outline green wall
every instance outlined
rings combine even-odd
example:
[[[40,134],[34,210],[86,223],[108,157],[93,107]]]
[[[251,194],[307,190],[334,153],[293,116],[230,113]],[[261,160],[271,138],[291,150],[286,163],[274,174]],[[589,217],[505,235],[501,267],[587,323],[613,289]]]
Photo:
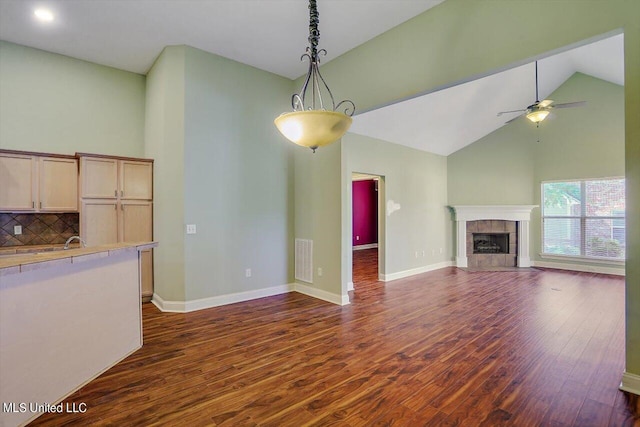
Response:
[[[141,157],[144,153],[145,76],[115,69],[7,42],[0,40],[0,148],[64,154],[83,152]]]
[[[450,205],[483,205],[518,204],[529,205],[534,204],[534,167],[533,158],[537,135],[535,127],[525,120],[518,120],[504,126],[466,147],[448,156],[448,199]]]
[[[294,146],[295,154],[295,220],[295,238],[309,239],[313,240],[313,284],[298,282],[319,290],[333,302],[344,302],[346,295],[341,282],[341,216],[340,212],[341,198],[341,141],[321,148],[314,153],[308,148]],[[322,269],[322,277],[318,273],[318,267]]]
[[[451,260],[451,228],[450,215],[447,205],[447,166],[445,157],[358,135],[348,133],[338,142],[319,149],[314,154],[308,149],[296,148],[295,167],[295,237],[314,240],[314,283],[310,285],[346,302],[348,298],[348,286],[352,279],[352,210],[351,191],[352,173],[357,172],[382,176],[383,205],[391,202],[400,205],[400,209],[388,215],[384,212],[380,218],[384,233],[380,238],[382,265],[381,274],[388,278],[444,264]],[[323,270],[322,277],[318,273],[318,267]]]
[[[197,234],[184,236],[185,278],[185,299],[192,300],[257,290],[286,284],[291,281],[289,252],[292,240],[293,216],[293,147],[279,134],[272,120],[286,109],[292,88],[290,80],[193,48],[185,47],[184,149],[184,222],[197,225]],[[245,277],[245,269],[251,269],[251,278]]]
[[[544,121],[540,129],[540,143],[534,144],[535,149],[534,156],[535,172],[533,184],[534,196],[533,204],[541,205],[541,182],[545,181],[610,177],[620,177],[625,175],[625,159],[624,88],[620,86],[578,73],[573,76],[549,97],[555,100],[587,100],[587,105],[583,107],[556,111],[554,120]],[[549,264],[560,262],[568,265],[572,262],[540,258],[542,249],[541,210],[537,208],[532,214],[531,228],[532,260]],[[574,261],[575,264],[594,265],[591,263]],[[624,266],[616,267],[624,272]]]
[[[185,167],[184,163],[185,83],[185,46],[166,47],[156,61],[147,76],[146,97],[145,142],[145,156],[154,158],[154,239],[161,243],[154,251],[154,293],[161,296],[164,300],[177,301],[184,301],[186,294],[184,284],[185,271],[184,210]]]
[[[284,285],[291,281],[291,258],[293,195],[293,168],[292,147],[281,138],[271,121],[283,110],[291,88],[291,81],[242,64],[186,46],[166,47],[148,75],[147,96],[146,151],[156,160],[155,175],[155,238],[162,243],[156,250],[155,293],[166,302],[186,302],[219,297]],[[197,234],[185,234],[186,224],[196,224]],[[251,277],[245,277],[245,269],[251,269]]]
[[[625,314],[626,326],[626,372],[640,376],[640,214],[640,148],[640,92],[640,22],[637,18],[640,14],[640,2],[628,2],[634,5],[624,10],[629,14],[625,24],[625,167],[627,212],[632,212],[626,219],[626,242],[627,246],[626,279],[626,310]]]
[[[342,234],[343,262],[344,279],[351,281],[352,230],[351,173],[364,173],[382,176],[384,193],[382,218],[384,231],[381,239],[383,251],[381,252],[383,277],[391,278],[417,270],[441,267],[451,261],[451,217],[447,204],[447,158],[442,156],[355,134],[347,134],[343,139],[344,162],[342,219],[344,226]],[[389,211],[387,204],[399,205],[399,209]]]

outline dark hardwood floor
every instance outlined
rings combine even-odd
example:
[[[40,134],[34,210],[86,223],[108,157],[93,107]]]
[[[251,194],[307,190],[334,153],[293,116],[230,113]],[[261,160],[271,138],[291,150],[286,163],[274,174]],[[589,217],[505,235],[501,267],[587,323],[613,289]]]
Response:
[[[638,399],[617,390],[624,367],[624,278],[612,276],[544,270],[470,273],[452,267],[382,284],[371,270],[377,250],[355,254],[353,304],[341,307],[296,293],[287,294],[185,314],[161,313],[151,303],[143,306],[145,344],[143,348],[71,396],[66,402],[88,405],[85,414],[45,414],[32,425],[197,426],[215,425],[234,426],[363,426],[386,425],[413,426],[638,426]]]

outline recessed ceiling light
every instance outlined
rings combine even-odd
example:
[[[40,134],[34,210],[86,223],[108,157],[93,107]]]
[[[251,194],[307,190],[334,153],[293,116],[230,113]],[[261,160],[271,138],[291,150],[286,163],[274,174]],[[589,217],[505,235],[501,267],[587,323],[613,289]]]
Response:
[[[50,22],[54,20],[54,16],[52,12],[50,10],[41,8],[34,11],[34,14],[38,20],[45,22]]]

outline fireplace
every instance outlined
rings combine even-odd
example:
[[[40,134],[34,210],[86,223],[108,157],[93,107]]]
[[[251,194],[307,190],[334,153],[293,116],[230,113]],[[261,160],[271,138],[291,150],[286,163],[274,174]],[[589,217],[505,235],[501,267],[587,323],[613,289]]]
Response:
[[[473,254],[505,254],[509,253],[509,233],[472,233],[473,249]]]
[[[468,267],[474,268],[491,267],[515,267],[517,264],[517,248],[518,238],[516,221],[498,220],[479,220],[475,221],[466,221],[466,247]]]
[[[450,206],[455,216],[457,234],[456,241],[456,267],[491,267],[504,266],[531,267],[531,262],[529,255],[529,225],[531,212],[536,205],[494,205],[484,206],[477,205],[473,206]]]

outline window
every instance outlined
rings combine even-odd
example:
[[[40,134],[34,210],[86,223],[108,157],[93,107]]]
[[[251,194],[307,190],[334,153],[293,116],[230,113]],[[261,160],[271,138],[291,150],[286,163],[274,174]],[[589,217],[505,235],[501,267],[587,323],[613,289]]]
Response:
[[[625,260],[625,186],[624,179],[616,178],[614,179],[580,180],[561,182],[546,182],[542,184],[543,214],[543,254],[619,260]]]

